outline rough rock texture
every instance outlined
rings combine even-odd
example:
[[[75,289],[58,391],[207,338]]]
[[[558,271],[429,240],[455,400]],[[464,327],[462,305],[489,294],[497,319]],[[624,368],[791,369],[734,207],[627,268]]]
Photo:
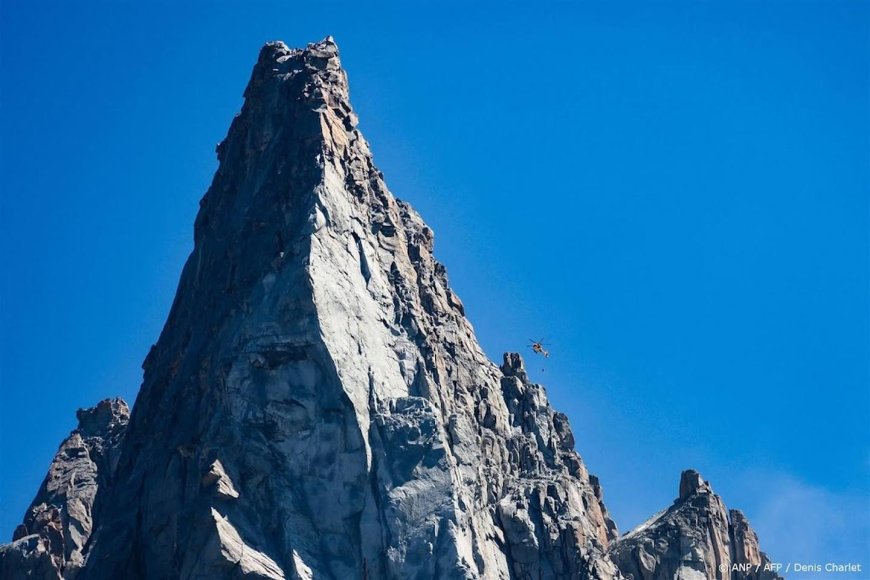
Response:
[[[543,389],[529,381],[519,354],[506,354],[500,367],[488,360],[477,343],[460,299],[449,288],[444,267],[433,258],[433,234],[411,207],[391,196],[358,128],[335,43],[330,38],[298,51],[276,42],[264,46],[245,93],[245,104],[217,151],[220,164],[195,221],[194,249],[186,264],[166,326],[144,362],[144,378],[115,468],[98,465],[93,478],[111,477],[89,501],[98,506],[89,542],[90,520],[60,559],[57,544],[33,533],[4,548],[15,573],[71,577],[85,557],[79,579],[214,578],[288,579],[401,578],[559,579],[622,578],[608,551],[631,572],[632,537],[620,541],[603,503],[601,487],[577,455],[567,418],[550,407]],[[751,529],[735,519],[732,542],[727,525],[715,546],[739,544],[745,559],[759,558]],[[707,533],[686,521],[686,538]],[[693,489],[684,500],[690,504],[701,492]],[[70,512],[69,495],[57,507]]]
[[[111,485],[113,472],[118,460],[119,447],[128,423],[129,411],[125,402],[119,399],[106,400],[89,409],[80,409],[77,414],[79,425],[61,445],[35,498],[26,513],[23,522],[15,530],[12,543],[0,547],[0,578],[11,580],[19,578],[73,578],[83,564],[85,546],[92,532],[96,513],[100,506],[97,501],[98,491]]]
[[[578,578],[613,575],[613,567],[600,557],[616,533],[601,500],[601,490],[573,449],[574,442],[565,417],[552,411],[542,388],[529,382],[517,355],[508,356],[502,369],[488,361],[477,343],[461,302],[448,286],[444,267],[432,258],[433,234],[412,208],[391,196],[358,129],[335,43],[328,39],[298,51],[273,42],[263,48],[245,94],[245,104],[218,149],[219,167],[195,223],[195,247],[185,267],[166,327],[144,363],[145,379],[134,410],[117,473],[118,483],[106,498],[107,510],[89,555],[83,578],[247,577],[258,578]]]
[[[727,511],[721,499],[697,471],[687,470],[682,473],[679,489],[679,496],[672,507],[658,514],[611,545],[609,554],[628,580],[776,580],[780,577],[771,568],[770,561],[760,549],[757,536],[742,513],[736,510]]]

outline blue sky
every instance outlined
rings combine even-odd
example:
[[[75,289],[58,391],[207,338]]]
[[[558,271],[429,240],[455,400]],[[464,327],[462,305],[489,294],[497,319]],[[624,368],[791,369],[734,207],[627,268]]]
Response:
[[[141,378],[140,364],[162,327],[192,240],[192,221],[216,166],[214,146],[225,135],[262,42],[279,38],[296,47],[332,33],[339,44],[362,127],[393,192],[416,207],[436,232],[436,248],[489,356],[526,348],[527,338],[545,336],[553,347],[545,372],[537,359],[531,369],[572,422],[579,452],[603,483],[607,504],[623,532],[672,502],[682,468],[697,467],[731,507],[743,508],[761,535],[763,547],[778,561],[859,561],[869,566],[870,454],[870,329],[868,264],[869,94],[867,2],[595,3],[497,7],[423,4],[412,7],[294,6],[262,3],[243,9],[219,3],[0,4],[0,158],[2,162],[0,338],[0,531],[11,536],[61,440],[75,425],[74,411],[113,394],[134,400]]]

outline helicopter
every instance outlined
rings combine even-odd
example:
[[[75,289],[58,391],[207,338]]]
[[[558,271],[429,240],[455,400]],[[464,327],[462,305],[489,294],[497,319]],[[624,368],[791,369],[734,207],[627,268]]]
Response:
[[[538,340],[530,339],[530,346],[534,353],[542,355],[546,358],[549,358],[549,353],[544,347],[546,344],[543,339]]]

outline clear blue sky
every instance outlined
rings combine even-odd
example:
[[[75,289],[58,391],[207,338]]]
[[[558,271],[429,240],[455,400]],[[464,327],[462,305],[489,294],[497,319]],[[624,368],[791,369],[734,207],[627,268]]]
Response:
[[[244,10],[217,3],[36,3],[3,1],[0,5],[0,114],[2,118],[2,221],[0,530],[6,539],[36,490],[58,444],[75,424],[74,411],[113,394],[134,400],[141,378],[140,364],[162,327],[192,240],[192,221],[216,166],[214,146],[226,133],[262,42],[279,38],[296,47],[332,33],[339,43],[361,125],[394,194],[414,204],[436,232],[436,247],[490,357],[526,348],[528,337],[545,336],[553,345],[544,373],[534,361],[532,371],[571,419],[580,452],[604,485],[606,501],[623,532],[672,502],[682,468],[698,468],[731,507],[744,508],[775,561],[869,560],[870,325],[868,321],[868,157],[868,2],[600,3],[530,7],[351,8],[330,3],[329,9],[260,3]]]

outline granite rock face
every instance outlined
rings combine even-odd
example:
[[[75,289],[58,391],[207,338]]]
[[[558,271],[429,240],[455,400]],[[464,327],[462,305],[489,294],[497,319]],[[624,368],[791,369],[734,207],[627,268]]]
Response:
[[[112,483],[114,469],[118,460],[119,450],[129,419],[129,409],[122,399],[107,399],[92,408],[78,410],[78,426],[61,445],[35,498],[26,513],[23,521],[14,532],[12,543],[0,547],[0,577],[10,580],[21,578],[73,578],[84,563],[85,546],[93,530],[97,512],[100,508],[97,496]]]
[[[357,127],[336,45],[330,38],[299,51],[275,42],[264,46],[245,93],[245,104],[218,149],[219,167],[195,223],[195,247],[185,267],[166,327],[144,363],[145,375],[104,513],[81,578],[534,578],[611,577],[616,571],[602,555],[617,533],[602,503],[600,488],[573,449],[573,437],[564,416],[552,411],[542,388],[529,382],[518,355],[508,356],[501,368],[488,360],[477,343],[462,304],[449,287],[444,267],[433,259],[433,234],[413,209],[390,194]]]
[[[600,484],[579,458],[566,416],[553,410],[542,387],[529,381],[520,355],[508,353],[499,367],[486,358],[442,265],[433,258],[433,232],[410,206],[391,195],[358,128],[335,43],[329,38],[301,50],[270,42],[262,50],[245,93],[245,104],[217,149],[219,167],[195,221],[193,251],[184,268],[168,321],[144,363],[144,381],[120,447],[113,442],[107,462],[94,461],[90,520],[79,516],[71,496],[34,501],[74,515],[79,536],[68,533],[63,548],[25,520],[26,535],[2,548],[8,577],[107,579],[187,578],[312,579],[620,579],[637,572],[632,559],[643,533],[621,539],[605,508]],[[735,546],[733,559],[760,559],[754,534],[744,520],[734,516],[715,546]],[[689,540],[705,533],[700,516],[673,524]],[[706,501],[696,485],[683,503]],[[658,562],[670,562],[668,555],[648,552]]]
[[[608,553],[628,580],[776,580],[780,578],[772,568],[769,558],[760,550],[758,539],[742,512],[735,510],[727,511],[721,499],[697,471],[687,470],[682,473],[679,488],[679,496],[670,508],[656,515],[612,544]]]

